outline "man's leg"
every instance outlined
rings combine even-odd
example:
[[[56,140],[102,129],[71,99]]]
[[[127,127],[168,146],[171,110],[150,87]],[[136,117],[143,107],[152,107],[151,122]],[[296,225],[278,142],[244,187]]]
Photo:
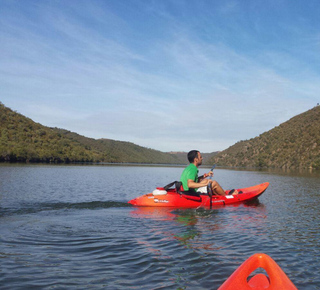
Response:
[[[214,181],[212,181],[211,185],[212,193],[217,195],[224,196],[227,194],[225,192],[219,184],[218,182]],[[239,191],[235,190],[232,195],[236,195],[239,193],[237,192]]]

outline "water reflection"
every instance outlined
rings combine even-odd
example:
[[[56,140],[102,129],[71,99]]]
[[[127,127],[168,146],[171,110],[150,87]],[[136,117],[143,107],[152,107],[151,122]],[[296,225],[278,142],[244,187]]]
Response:
[[[170,208],[142,207],[135,208],[131,211],[130,215],[135,218],[152,220],[153,224],[152,235],[156,233],[158,238],[177,241],[179,245],[185,248],[196,250],[216,251],[220,250],[225,246],[221,244],[220,238],[229,233],[238,233],[234,238],[237,239],[237,236],[241,238],[249,234],[260,235],[264,235],[264,227],[267,215],[265,206],[257,200],[246,204],[235,204],[228,206],[222,206],[212,209],[203,208],[193,209]],[[160,223],[165,221],[165,224]],[[145,243],[140,241],[138,243]]]
[[[202,239],[206,231],[210,231],[211,234],[218,230],[221,230],[219,223],[215,223],[215,217],[219,212],[216,210],[211,210],[200,208],[195,210],[190,209],[184,210],[175,210],[174,212],[176,216],[175,220],[178,224],[183,226],[180,230],[173,235],[174,239],[178,241],[180,245],[186,248],[197,250],[218,250],[221,248],[214,246],[214,240],[208,240]],[[210,222],[206,222],[207,218]]]

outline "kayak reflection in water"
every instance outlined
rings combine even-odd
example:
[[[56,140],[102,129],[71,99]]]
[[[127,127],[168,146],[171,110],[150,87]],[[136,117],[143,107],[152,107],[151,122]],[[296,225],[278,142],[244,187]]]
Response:
[[[180,180],[182,183],[183,191],[192,194],[197,194],[197,192],[206,193],[210,195],[217,195],[224,196],[228,194],[224,191],[217,181],[205,178],[209,177],[213,177],[213,171],[208,172],[198,178],[198,168],[202,163],[203,158],[201,154],[198,150],[193,150],[188,153],[187,157],[190,163],[188,167],[186,167],[182,173]],[[231,195],[237,195],[238,191],[236,190],[231,191]]]

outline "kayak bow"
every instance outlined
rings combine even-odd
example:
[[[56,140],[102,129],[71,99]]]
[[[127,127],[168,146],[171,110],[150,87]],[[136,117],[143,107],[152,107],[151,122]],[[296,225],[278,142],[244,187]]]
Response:
[[[250,257],[238,268],[235,271],[217,290],[235,290],[233,289],[241,290],[261,290],[265,289],[272,290],[278,290],[282,289],[287,290],[298,290],[295,286],[279,266],[271,257],[265,254],[261,253],[257,253]],[[255,275],[250,279],[248,281],[248,277],[256,270],[261,268],[266,271],[267,275],[260,273]]]
[[[170,189],[166,190],[163,188],[158,188],[151,193],[146,194],[131,200],[127,202],[135,206],[167,207],[181,207],[186,208],[209,207],[210,205],[210,196],[206,194],[201,193],[198,195],[190,195],[179,192],[175,189]],[[246,188],[240,188],[236,190],[241,193],[237,195],[215,196],[215,194],[212,198],[212,205],[226,205],[250,201],[257,198],[266,190],[270,183],[266,182],[261,184]],[[225,192],[228,194],[231,191],[229,190]]]

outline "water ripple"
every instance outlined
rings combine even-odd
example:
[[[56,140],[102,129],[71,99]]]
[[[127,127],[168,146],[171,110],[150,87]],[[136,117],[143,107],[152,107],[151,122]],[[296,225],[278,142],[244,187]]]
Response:
[[[19,206],[19,208],[12,207],[10,208],[0,207],[0,218],[5,216],[16,215],[30,214],[39,212],[44,211],[58,210],[73,209],[92,209],[92,210],[104,208],[123,207],[131,207],[131,205],[126,202],[112,201],[92,201],[90,202],[66,203],[65,202],[49,203],[39,203],[23,204]]]

